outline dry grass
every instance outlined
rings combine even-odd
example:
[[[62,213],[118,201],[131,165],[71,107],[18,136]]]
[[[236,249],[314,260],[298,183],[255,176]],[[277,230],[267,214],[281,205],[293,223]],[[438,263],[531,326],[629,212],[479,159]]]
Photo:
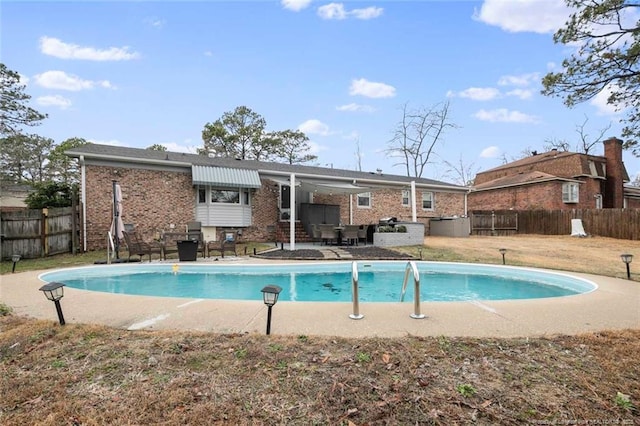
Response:
[[[288,425],[329,424],[347,425],[391,424],[396,425],[415,424],[584,424],[587,420],[599,424],[637,424],[640,395],[640,373],[638,367],[640,330],[538,339],[401,338],[393,339],[368,338],[355,340],[306,336],[211,335],[198,333],[130,332],[89,325],[55,326],[47,322],[7,316],[0,319],[1,387],[0,422],[5,425],[193,424],[284,424]]]
[[[566,236],[522,235],[510,237],[474,237],[466,238],[426,237],[423,258],[427,260],[479,263],[502,263],[502,258],[498,250],[506,247],[506,263],[510,265],[527,266],[595,274],[622,278],[626,278],[626,269],[620,258],[620,253],[633,253],[638,265],[632,269],[634,279],[640,279],[640,241],[623,240],[601,237],[593,237],[579,238]],[[419,257],[418,248],[413,247],[405,251]]]
[[[542,424],[640,424],[640,329],[543,338],[489,339],[435,337],[373,338],[351,339],[304,336],[223,335],[188,332],[132,332],[98,326],[69,324],[62,328],[51,322],[32,320],[8,314],[0,317],[0,425],[202,424],[257,425],[352,425],[477,424],[481,425]],[[425,259],[472,262],[501,263],[498,247],[507,247],[507,263],[588,272],[621,277],[626,274],[618,254],[631,251],[640,260],[640,243],[599,238],[527,237],[428,238],[422,251]]]

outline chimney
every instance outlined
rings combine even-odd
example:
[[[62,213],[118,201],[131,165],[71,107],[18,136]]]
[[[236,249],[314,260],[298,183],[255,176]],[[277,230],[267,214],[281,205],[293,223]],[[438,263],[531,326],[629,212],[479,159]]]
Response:
[[[604,141],[604,155],[606,159],[606,174],[605,193],[603,199],[603,208],[623,208],[624,191],[623,187],[625,172],[624,165],[622,161],[622,147],[623,141],[614,137],[612,137]]]

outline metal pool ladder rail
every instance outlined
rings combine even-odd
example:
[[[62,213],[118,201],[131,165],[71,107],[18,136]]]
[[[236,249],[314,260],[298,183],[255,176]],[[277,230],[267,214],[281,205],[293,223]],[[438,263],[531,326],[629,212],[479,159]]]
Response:
[[[414,312],[410,316],[415,319],[422,319],[426,316],[420,313],[420,278],[418,269],[414,261],[409,261],[406,266],[400,301],[403,303],[410,272],[413,272],[414,282]]]
[[[359,307],[358,284],[358,271],[357,262],[353,260],[352,265],[352,289],[353,309],[353,313],[348,316],[352,319],[361,319],[365,316],[359,313]]]

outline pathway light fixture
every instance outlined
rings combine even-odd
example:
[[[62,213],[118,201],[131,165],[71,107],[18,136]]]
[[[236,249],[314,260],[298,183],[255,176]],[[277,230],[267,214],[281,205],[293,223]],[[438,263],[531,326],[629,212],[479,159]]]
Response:
[[[622,260],[626,265],[627,279],[629,280],[631,279],[630,268],[630,263],[632,262],[633,256],[632,254],[621,254],[621,258]]]
[[[39,290],[44,292],[46,299],[53,301],[55,304],[56,309],[60,325],[65,325],[65,322],[60,304],[60,299],[64,296],[64,292],[63,288],[65,285],[59,282],[53,282],[45,284]]]
[[[505,255],[507,251],[507,249],[505,248],[500,248],[499,251],[501,253],[502,257],[502,264],[505,265],[506,263],[505,259]]]
[[[277,302],[279,294],[283,288],[275,285],[267,285],[261,290],[263,294],[263,300],[268,309],[267,323],[266,330],[266,334],[270,335],[271,322],[272,308]]]
[[[20,260],[22,255],[14,254],[12,256],[13,267],[12,265],[12,273],[16,272],[15,271],[16,265]]]

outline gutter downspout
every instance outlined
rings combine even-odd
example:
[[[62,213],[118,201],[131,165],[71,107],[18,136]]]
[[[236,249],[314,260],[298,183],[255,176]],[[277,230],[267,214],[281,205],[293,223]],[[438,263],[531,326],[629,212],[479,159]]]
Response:
[[[83,228],[82,232],[83,234],[83,252],[87,252],[87,231],[86,208],[86,167],[85,162],[84,155],[80,155],[79,160],[81,167],[81,190],[82,212],[82,216]]]
[[[290,176],[290,250],[295,250],[295,219],[296,221],[295,210],[296,212],[295,203],[296,198],[295,196],[296,190],[295,173],[291,173]]]

